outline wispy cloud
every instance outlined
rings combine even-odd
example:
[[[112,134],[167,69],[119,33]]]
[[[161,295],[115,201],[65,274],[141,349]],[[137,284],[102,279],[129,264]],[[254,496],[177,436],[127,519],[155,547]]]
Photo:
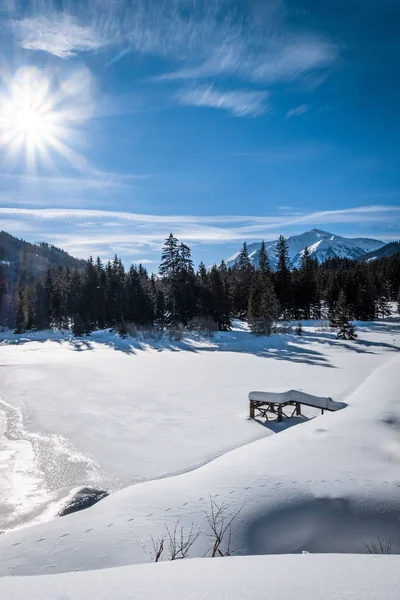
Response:
[[[107,61],[110,66],[131,52],[166,57],[175,61],[176,67],[159,75],[159,79],[189,80],[221,76],[237,76],[248,81],[269,82],[285,82],[320,74],[335,62],[340,49],[327,38],[313,32],[302,32],[289,26],[285,19],[286,12],[282,0],[266,3],[255,19],[252,2],[243,3],[240,15],[232,0],[156,0],[147,2],[138,0],[133,3],[119,1],[106,3],[99,0],[89,0],[81,3],[64,0],[62,13],[56,9],[56,3],[35,1],[34,16],[13,17],[12,24],[22,47],[34,50],[42,50],[62,58],[70,58],[80,52],[95,52],[106,49],[115,49],[114,55]]]
[[[307,104],[303,104],[301,105],[296,107],[289,110],[286,114],[286,119],[291,119],[289,118],[300,116],[306,113],[310,110],[311,106]]]
[[[76,18],[66,13],[58,13],[54,12],[49,16],[43,15],[17,20],[12,24],[17,33],[21,46],[26,49],[44,51],[64,59],[70,58],[81,52],[90,52],[97,51],[110,45],[111,41],[104,37],[93,27],[80,24]]]
[[[190,106],[207,107],[226,110],[235,116],[258,116],[264,114],[268,108],[267,104],[268,92],[262,91],[246,91],[242,90],[228,91],[223,91],[215,88],[212,84],[210,86],[191,88],[179,94],[179,100],[181,104]]]
[[[267,216],[233,215],[200,216],[196,215],[158,215],[100,210],[68,209],[58,209],[0,208],[0,219],[5,230],[11,222],[13,232],[19,226],[19,234],[54,243],[63,247],[76,256],[84,258],[90,255],[100,255],[104,258],[113,256],[116,252],[123,255],[126,260],[136,260],[137,255],[150,260],[158,260],[159,250],[164,240],[172,230],[179,239],[195,245],[200,244],[206,245],[267,239],[275,239],[281,232],[287,235],[301,232],[307,227],[318,226],[331,229],[336,224],[351,226],[359,233],[359,226],[374,227],[375,237],[382,239],[395,239],[397,234],[388,228],[400,216],[400,207],[394,206],[376,205],[358,207],[349,209],[303,213],[288,213]]]

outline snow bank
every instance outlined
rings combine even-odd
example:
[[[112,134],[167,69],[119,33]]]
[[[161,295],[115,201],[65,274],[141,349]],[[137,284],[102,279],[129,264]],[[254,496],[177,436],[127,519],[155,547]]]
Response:
[[[400,356],[396,354],[377,370],[346,400],[348,408],[326,415],[230,452],[200,468],[182,475],[136,485],[117,492],[86,511],[0,536],[0,574],[36,574],[111,567],[153,561],[152,539],[164,534],[166,525],[172,528],[178,519],[186,531],[194,524],[201,534],[192,549],[192,555],[203,556],[211,545],[204,512],[209,508],[209,494],[218,505],[226,504],[231,513],[243,507],[233,525],[231,552],[235,554],[264,554],[303,552],[335,552],[362,553],[379,538],[392,540],[392,552],[400,552],[399,516],[400,512],[400,412],[397,377],[400,367]]]
[[[293,598],[304,600],[338,599],[343,600],[397,600],[400,587],[400,558],[392,556],[350,556],[328,555],[322,556],[302,555],[300,556],[250,557],[178,561],[162,564],[120,568],[91,572],[24,578],[18,577],[0,579],[0,596],[9,600],[85,600],[92,598],[98,600],[135,600],[139,599],[188,600],[251,600],[255,598],[267,598],[271,600],[286,600]]]
[[[0,450],[3,460],[0,472],[0,529],[14,527],[57,514],[61,501],[85,486],[114,490],[140,482],[185,472],[198,467],[229,451],[281,431],[273,425],[266,427],[248,419],[248,392],[253,388],[273,390],[278,386],[300,390],[316,395],[329,395],[336,401],[343,400],[398,347],[391,326],[370,323],[358,331],[360,338],[357,343],[340,342],[331,332],[320,332],[312,323],[305,325],[303,336],[275,335],[265,338],[252,336],[243,323],[237,322],[233,331],[217,334],[212,341],[189,337],[179,342],[124,339],[105,330],[80,339],[54,332],[37,332],[15,336],[5,332],[0,350],[1,369],[0,374],[0,412],[5,411],[8,423],[5,436],[0,436]],[[320,411],[311,408],[303,410],[306,418],[315,416]],[[6,432],[12,424],[12,440]],[[299,419],[283,425],[305,422]]]

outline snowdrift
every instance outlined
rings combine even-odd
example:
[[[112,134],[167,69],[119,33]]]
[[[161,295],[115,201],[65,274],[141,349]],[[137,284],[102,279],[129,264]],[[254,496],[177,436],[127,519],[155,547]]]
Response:
[[[86,600],[90,599],[101,600],[117,599],[122,600],[154,599],[173,600],[249,600],[256,598],[267,598],[271,600],[287,600],[292,597],[298,600],[320,600],[324,599],[357,600],[397,600],[400,587],[400,558],[392,556],[350,556],[328,555],[322,556],[303,555],[297,556],[249,557],[214,559],[198,559],[153,565],[145,565],[79,573],[24,578],[18,577],[0,579],[0,596],[9,600]]]
[[[395,354],[391,359],[372,373],[346,400],[348,406],[345,410],[325,415],[276,435],[248,444],[186,474],[131,486],[113,494],[88,510],[0,536],[0,575],[42,574],[111,567],[148,562],[154,559],[152,542],[178,521],[187,530],[193,525],[201,533],[191,551],[192,556],[202,556],[209,551],[211,543],[205,517],[211,499],[219,505],[225,504],[230,512],[241,510],[232,527],[231,554],[273,554],[309,552],[365,553],[378,539],[390,540],[393,552],[400,552],[400,398],[398,392],[399,355]],[[262,568],[264,582],[268,573]],[[333,568],[336,586],[337,570]],[[284,569],[291,573],[291,566]],[[364,576],[370,569],[364,568]]]

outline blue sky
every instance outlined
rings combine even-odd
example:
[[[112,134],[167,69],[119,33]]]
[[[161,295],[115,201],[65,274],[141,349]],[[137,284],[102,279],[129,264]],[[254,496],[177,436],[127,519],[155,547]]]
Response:
[[[397,0],[139,0],[31,1],[3,0],[0,6],[0,222],[3,229],[31,241],[44,240],[60,246],[77,256],[100,255],[104,260],[118,253],[126,263],[141,260],[156,270],[161,244],[170,231],[192,246],[195,262],[212,263],[230,255],[245,241],[269,240],[315,227],[344,235],[375,237],[387,241],[400,238],[400,91],[398,57],[400,53],[400,6]]]

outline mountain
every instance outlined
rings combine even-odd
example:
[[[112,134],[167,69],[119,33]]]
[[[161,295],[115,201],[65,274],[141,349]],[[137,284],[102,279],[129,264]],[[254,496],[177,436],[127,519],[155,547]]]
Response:
[[[311,254],[320,263],[328,259],[337,257],[342,258],[357,259],[370,252],[378,250],[384,246],[383,242],[378,240],[366,238],[346,238],[324,231],[317,229],[313,229],[304,233],[287,238],[290,259],[293,267],[299,268],[301,261],[301,256],[306,246]],[[266,242],[266,247],[270,260],[272,268],[276,268],[277,260],[275,255],[277,240],[270,242]],[[259,250],[262,242],[258,242],[249,245],[248,249],[250,257],[253,263],[257,265]],[[236,253],[226,261],[228,267],[234,265],[239,253]]]
[[[43,242],[33,244],[17,238],[4,231],[0,231],[0,264],[7,273],[7,278],[11,281],[16,281],[20,273],[25,272],[31,275],[44,273],[48,267],[55,268],[60,266],[64,267],[68,266],[72,269],[76,267],[81,269],[84,265],[84,261],[73,257],[63,250]]]
[[[400,241],[394,241],[396,242],[391,242],[383,246],[379,249],[375,251],[369,252],[359,259],[364,262],[368,262],[380,258],[385,257],[389,257],[397,253],[400,253]]]

